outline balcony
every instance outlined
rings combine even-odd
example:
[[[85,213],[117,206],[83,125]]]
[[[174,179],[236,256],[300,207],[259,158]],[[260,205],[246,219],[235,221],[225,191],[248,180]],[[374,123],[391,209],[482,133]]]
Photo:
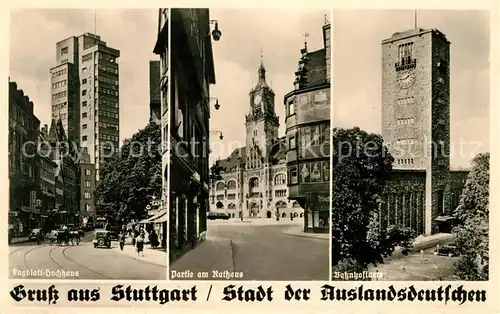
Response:
[[[400,62],[396,62],[395,65],[395,67],[396,71],[400,71],[415,68],[416,66],[416,58],[406,57],[400,60]]]

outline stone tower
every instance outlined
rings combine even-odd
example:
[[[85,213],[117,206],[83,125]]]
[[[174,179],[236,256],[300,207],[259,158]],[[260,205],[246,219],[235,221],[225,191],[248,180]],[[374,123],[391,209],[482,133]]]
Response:
[[[424,221],[426,234],[431,234],[434,223],[433,219],[442,214],[448,206],[447,188],[450,164],[450,65],[450,43],[441,31],[434,29],[427,30],[419,28],[393,34],[391,38],[382,41],[382,135],[394,159],[394,170],[425,171],[426,176]]]

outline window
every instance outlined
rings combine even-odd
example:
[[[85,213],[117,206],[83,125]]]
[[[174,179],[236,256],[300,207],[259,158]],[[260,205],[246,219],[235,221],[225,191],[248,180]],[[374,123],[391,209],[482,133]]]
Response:
[[[287,190],[275,190],[275,197],[286,197],[286,194]]]
[[[236,181],[232,180],[227,183],[227,188],[230,189],[236,189]]]
[[[63,47],[61,50],[61,54],[60,52],[61,56],[62,56],[68,53],[69,49],[68,47]]]
[[[219,191],[224,190],[225,188],[225,184],[222,182],[218,182],[216,186],[216,190]]]
[[[298,173],[297,168],[296,166],[292,166],[291,168],[290,166],[290,176],[289,174],[290,180],[290,184],[297,184],[298,182]]]
[[[82,127],[83,130],[86,130],[87,128],[87,124],[83,124]]]
[[[82,137],[82,141],[87,141],[87,136],[85,135],[83,136]]]
[[[85,96],[87,94],[87,90],[82,90],[82,96]]]
[[[87,105],[87,101],[83,101],[82,104],[83,107],[86,107]]]
[[[295,149],[296,147],[296,143],[295,136],[291,136],[289,139],[289,149]]]
[[[83,113],[82,114],[82,118],[87,118],[87,113],[85,112]]]
[[[255,177],[249,180],[249,185],[250,189],[257,188],[259,187],[259,179]]]
[[[284,173],[280,173],[276,175],[274,179],[274,185],[282,185],[286,183],[286,175]]]
[[[288,107],[288,115],[292,115],[295,114],[295,105],[293,99],[290,102],[289,100]]]
[[[400,62],[402,65],[411,63],[412,58],[413,60],[414,47],[413,43],[406,43],[398,46],[398,58]]]
[[[84,199],[91,199],[91,195],[90,192],[84,192]]]
[[[82,84],[87,84],[87,79],[83,79],[82,82]]]
[[[91,208],[90,204],[85,204],[85,211],[87,211],[87,212],[91,210]]]

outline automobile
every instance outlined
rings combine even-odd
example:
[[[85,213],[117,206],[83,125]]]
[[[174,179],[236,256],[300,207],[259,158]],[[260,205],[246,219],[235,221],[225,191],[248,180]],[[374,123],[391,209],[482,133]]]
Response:
[[[230,217],[229,213],[223,212],[209,212],[207,215],[207,219],[212,220],[216,220],[220,219],[224,220],[228,220]]]
[[[111,248],[111,243],[110,232],[103,230],[99,230],[94,233],[94,237],[93,242],[94,248],[104,247],[108,248]]]
[[[105,230],[109,232],[109,237],[110,235],[111,240],[116,241],[120,240],[119,239],[119,235],[121,231],[121,230],[120,226],[116,225],[107,224],[105,227]]]
[[[437,248],[434,251],[434,255],[438,255],[452,257],[458,256],[461,254],[460,253],[458,249],[455,245],[444,245]]]
[[[43,241],[44,239],[44,235],[40,228],[36,228],[32,230],[31,231],[29,235],[29,241],[34,241],[38,242],[39,241]]]

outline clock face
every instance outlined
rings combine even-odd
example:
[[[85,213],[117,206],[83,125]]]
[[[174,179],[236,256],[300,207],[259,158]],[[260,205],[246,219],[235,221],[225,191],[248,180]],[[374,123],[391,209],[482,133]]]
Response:
[[[260,95],[256,95],[254,98],[254,104],[256,105],[260,104],[260,103],[262,99]]]
[[[399,72],[397,79],[399,87],[402,88],[408,88],[412,86],[415,81],[415,73],[411,70],[405,70],[407,71],[403,71]]]

